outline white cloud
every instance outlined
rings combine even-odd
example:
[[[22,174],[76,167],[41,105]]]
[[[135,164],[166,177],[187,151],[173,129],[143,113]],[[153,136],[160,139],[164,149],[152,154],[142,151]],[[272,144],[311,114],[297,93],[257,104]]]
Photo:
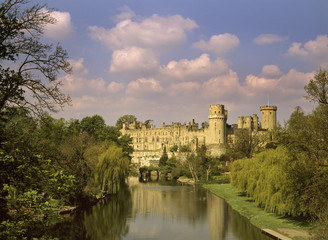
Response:
[[[113,82],[109,82],[111,83],[107,86],[107,90],[111,93],[114,93],[122,91],[125,87],[126,86],[122,83],[118,83],[114,81]]]
[[[163,89],[159,81],[158,81],[153,78],[140,78],[135,81],[131,81],[127,86],[126,93],[128,95],[139,96],[146,97],[150,95],[150,96],[154,96],[154,94],[162,93]]]
[[[294,42],[288,50],[289,51],[285,54],[288,56],[300,58],[300,59],[310,61],[316,64],[322,65],[324,66],[328,64],[328,36],[326,35],[319,35],[315,40],[311,40],[305,43],[305,44]]]
[[[159,61],[157,56],[151,51],[146,49],[135,47],[130,47],[122,49],[113,51],[112,58],[110,68],[110,73],[133,74],[143,74],[156,71],[159,67]]]
[[[209,41],[207,41],[201,40],[193,44],[193,47],[204,51],[211,51],[215,52],[218,56],[221,56],[232,50],[239,45],[239,38],[235,35],[227,33],[223,34],[217,35],[212,36]]]
[[[250,93],[256,92],[259,91],[274,91],[277,86],[279,79],[275,78],[267,78],[256,76],[251,74],[246,77],[245,82],[246,86],[253,91],[249,92]]]
[[[113,29],[106,29],[102,27],[94,26],[89,27],[93,39],[101,42],[107,46],[108,48],[112,50],[135,46],[143,48],[151,48],[155,49],[162,48],[169,48],[178,44],[184,41],[186,37],[186,31],[190,31],[197,27],[197,25],[194,21],[187,18],[186,19],[179,15],[165,17],[161,17],[156,14],[152,16],[138,21],[134,21],[130,19],[121,20]]]
[[[71,17],[69,12],[64,12],[54,11],[50,14],[55,20],[56,18],[56,22],[53,24],[47,24],[44,29],[44,35],[45,37],[57,40],[63,40],[71,38],[75,34],[75,30],[71,21]]]
[[[61,80],[63,84],[62,90],[72,96],[92,96],[96,97],[99,95],[105,95],[117,93],[121,91],[125,88],[125,84],[112,81],[108,84],[103,78],[89,79],[87,78],[88,70],[84,65],[84,60],[85,59],[81,58],[77,60],[69,60],[73,68],[73,74],[68,74],[62,77]]]
[[[238,77],[236,72],[229,70],[228,74],[212,78],[203,84],[202,89],[202,94],[203,98],[205,98],[216,99],[216,100],[220,99],[221,101],[233,98],[239,99],[241,91],[241,86],[240,86]]]
[[[169,86],[166,91],[168,95],[172,96],[176,95],[177,96],[194,96],[194,98],[196,93],[197,95],[201,88],[201,84],[200,84],[196,82],[184,82],[180,83],[174,83]]]
[[[308,57],[308,52],[303,48],[301,48],[302,44],[300,43],[294,42],[288,50],[289,51],[285,54],[288,56],[290,56],[297,57],[302,59],[306,59],[307,55]]]
[[[246,91],[250,96],[259,97],[263,95],[269,94],[277,96],[279,97],[282,104],[284,100],[289,101],[297,96],[298,98],[304,96],[304,86],[308,83],[309,79],[313,76],[313,73],[306,73],[300,72],[292,68],[287,74],[280,74],[275,76],[277,77],[269,76],[265,77],[265,74],[262,73],[258,76],[251,74],[247,76],[245,80],[244,87]]]
[[[301,96],[305,95],[304,88],[305,85],[308,84],[309,80],[314,77],[314,72],[305,73],[301,72],[298,71],[294,69],[290,69],[290,70],[287,74],[283,75],[280,79],[280,85],[282,89],[282,90],[287,89],[295,89],[300,90],[300,91],[303,95]]]
[[[262,73],[259,75],[262,77],[269,78],[273,78],[278,77],[282,75],[282,73],[279,68],[278,66],[274,65],[264,65],[262,69]]]
[[[133,18],[135,15],[134,11],[133,11],[127,6],[123,6],[121,9],[122,12],[119,14],[115,16],[114,20],[118,22],[129,19]]]
[[[256,44],[263,45],[271,44],[275,42],[279,42],[284,41],[288,39],[288,37],[284,36],[285,37],[274,34],[262,34],[260,35],[254,39],[254,41]]]
[[[193,80],[191,79],[200,81],[202,80],[207,80],[206,78],[217,75],[221,75],[229,70],[229,66],[224,60],[219,58],[212,62],[208,54],[203,54],[197,58],[192,60],[184,59],[177,61],[170,61],[166,66],[161,69],[161,73],[169,77],[171,81],[176,79],[188,81]]]
[[[88,74],[88,69],[85,68],[83,63],[85,59],[81,58],[77,60],[69,60],[70,63],[72,67],[74,75],[79,76],[83,76]]]

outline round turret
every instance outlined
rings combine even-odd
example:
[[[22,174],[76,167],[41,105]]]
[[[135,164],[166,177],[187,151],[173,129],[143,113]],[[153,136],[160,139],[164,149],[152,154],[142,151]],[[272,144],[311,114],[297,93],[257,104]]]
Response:
[[[277,107],[275,106],[262,106],[260,107],[261,115],[261,129],[269,130],[273,129],[276,125],[276,115]]]
[[[221,105],[217,104],[215,105],[211,105],[209,109],[209,113],[208,120],[209,118],[208,138],[208,143],[211,144],[222,144],[226,143],[226,128],[227,112],[224,108],[224,105]]]

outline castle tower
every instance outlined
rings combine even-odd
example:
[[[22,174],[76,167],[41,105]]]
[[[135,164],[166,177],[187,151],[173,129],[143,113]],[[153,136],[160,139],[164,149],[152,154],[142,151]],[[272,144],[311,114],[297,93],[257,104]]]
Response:
[[[244,121],[244,117],[240,116],[238,118],[238,128],[243,128]]]
[[[253,114],[253,128],[256,132],[257,131],[259,126],[258,125],[258,118],[257,114]]]
[[[208,118],[209,120],[208,135],[208,139],[207,143],[210,144],[225,144],[226,142],[226,130],[227,112],[224,108],[224,105],[221,105],[217,104],[215,105],[210,105],[209,110],[209,114]]]
[[[276,115],[277,107],[275,106],[269,106],[265,105],[267,106],[262,106],[260,107],[261,115],[261,129],[271,130],[272,129],[276,126]]]
[[[243,128],[251,130],[252,128],[252,121],[253,121],[251,116],[246,116],[245,118],[244,116],[244,121]]]

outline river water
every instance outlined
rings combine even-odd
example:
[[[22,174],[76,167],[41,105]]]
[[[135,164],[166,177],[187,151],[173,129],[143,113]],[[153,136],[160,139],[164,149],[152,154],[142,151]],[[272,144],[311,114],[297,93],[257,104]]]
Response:
[[[248,220],[241,216],[230,207],[225,201],[204,189],[190,186],[170,185],[162,185],[157,182],[140,183],[138,178],[129,178],[128,184],[128,188],[123,190],[117,195],[100,202],[87,211],[83,212],[72,221],[68,222],[60,227],[58,234],[66,237],[59,239],[82,239],[109,240],[124,239],[129,240],[146,239],[171,240],[175,239],[190,240],[194,239],[241,240],[268,240],[271,239],[261,233],[260,230],[251,225]]]

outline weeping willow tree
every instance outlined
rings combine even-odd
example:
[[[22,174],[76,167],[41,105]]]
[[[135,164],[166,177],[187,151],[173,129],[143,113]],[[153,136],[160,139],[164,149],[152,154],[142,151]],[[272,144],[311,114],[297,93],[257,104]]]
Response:
[[[299,153],[296,157],[290,153],[289,149],[280,145],[277,149],[271,149],[256,155],[251,159],[241,159],[236,161],[232,164],[231,175],[231,183],[248,196],[253,198],[258,206],[265,209],[266,211],[276,213],[280,215],[311,217],[316,218],[320,208],[324,208],[328,205],[327,192],[328,183],[327,169],[315,167],[315,164],[309,164],[309,159],[306,153]]]
[[[122,148],[118,147],[115,145],[111,145],[104,153],[100,155],[95,176],[96,183],[100,190],[109,193],[116,193],[124,182],[128,174],[129,163],[130,161],[128,157],[123,153]]]
[[[231,182],[240,190],[246,193],[248,196],[253,198],[258,206],[263,208],[269,212],[273,212],[282,215],[290,215],[295,216],[302,215],[300,208],[300,204],[299,200],[300,196],[294,189],[293,184],[291,184],[289,172],[290,168],[289,164],[291,160],[285,148],[281,146],[276,149],[269,150],[256,155],[251,159],[247,159],[247,158],[235,161],[232,166],[231,177]]]

